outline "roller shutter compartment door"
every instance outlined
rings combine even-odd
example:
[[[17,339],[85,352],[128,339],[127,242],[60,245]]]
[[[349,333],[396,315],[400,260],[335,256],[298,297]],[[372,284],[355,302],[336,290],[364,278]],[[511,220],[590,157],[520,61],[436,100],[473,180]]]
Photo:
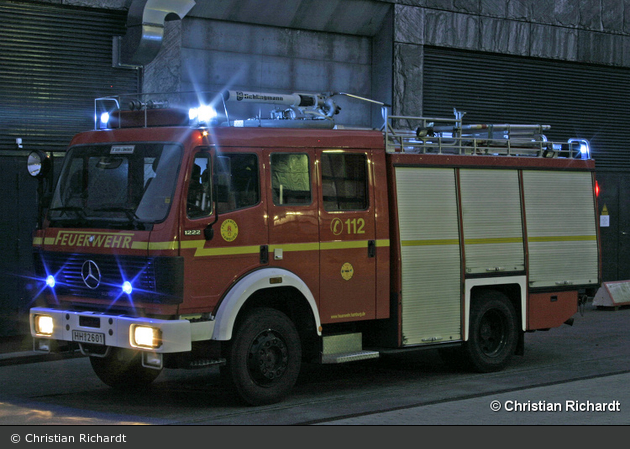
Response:
[[[547,287],[564,287],[571,288],[596,284],[598,280],[598,255],[597,232],[593,193],[592,176],[591,172],[565,172],[525,170],[523,174],[523,183],[529,257],[529,284],[530,288]]]
[[[480,274],[496,274],[524,271],[524,250],[519,179],[518,170],[474,169],[460,169],[460,184],[462,207],[462,216],[464,240],[465,268],[467,275]]]
[[[398,198],[399,229],[401,242],[402,302],[402,327],[403,345],[411,345],[455,341],[461,340],[461,265],[455,169],[404,167],[396,167],[396,185]]]

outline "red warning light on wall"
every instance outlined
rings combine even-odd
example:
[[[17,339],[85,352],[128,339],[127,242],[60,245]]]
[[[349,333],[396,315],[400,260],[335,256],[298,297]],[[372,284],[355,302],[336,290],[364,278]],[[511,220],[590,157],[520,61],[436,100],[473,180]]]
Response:
[[[596,197],[598,197],[600,192],[600,190],[598,182],[596,180],[595,185],[595,193]]]

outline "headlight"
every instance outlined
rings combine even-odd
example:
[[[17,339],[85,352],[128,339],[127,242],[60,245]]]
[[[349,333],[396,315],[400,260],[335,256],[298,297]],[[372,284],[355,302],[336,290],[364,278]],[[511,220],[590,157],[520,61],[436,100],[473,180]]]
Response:
[[[53,334],[53,330],[54,326],[52,317],[47,315],[36,315],[34,318],[34,322],[35,330],[36,334],[46,336],[50,336]]]
[[[161,329],[141,325],[137,325],[132,328],[132,340],[131,342],[132,346],[144,348],[157,348],[161,346]]]

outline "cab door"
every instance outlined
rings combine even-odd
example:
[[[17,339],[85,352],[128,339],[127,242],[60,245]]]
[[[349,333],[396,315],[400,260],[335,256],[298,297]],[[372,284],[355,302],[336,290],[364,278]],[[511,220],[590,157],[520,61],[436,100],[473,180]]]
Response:
[[[320,249],[320,304],[322,323],[331,323],[372,319],[376,317],[376,243],[374,194],[371,179],[370,151],[360,150],[331,150],[318,153],[319,171],[318,175],[321,192],[319,207]]]
[[[268,244],[265,231],[266,223],[265,205],[261,197],[260,152],[250,148],[231,148],[218,154],[212,150],[201,149],[193,154],[187,169],[185,197],[185,209],[182,213],[181,253],[185,261],[184,286],[186,303],[180,306],[180,311],[212,311],[224,293],[240,277],[264,265],[266,261],[262,260],[260,248]]]
[[[269,236],[269,267],[282,268],[290,271],[303,280],[317,302],[319,297],[319,253],[318,190],[315,166],[315,151],[307,148],[285,148],[283,149],[269,149],[264,152],[266,165],[268,169],[267,209],[269,220],[268,232]]]

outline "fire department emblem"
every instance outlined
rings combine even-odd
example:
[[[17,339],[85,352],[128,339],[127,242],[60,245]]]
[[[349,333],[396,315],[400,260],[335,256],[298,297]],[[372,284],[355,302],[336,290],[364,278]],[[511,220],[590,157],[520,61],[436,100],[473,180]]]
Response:
[[[237,238],[238,234],[238,226],[235,221],[231,219],[226,219],[221,225],[220,229],[221,235],[224,240],[228,242],[232,242]]]
[[[351,279],[353,277],[354,271],[353,266],[349,263],[344,263],[341,268],[341,275],[343,279],[347,281]]]

